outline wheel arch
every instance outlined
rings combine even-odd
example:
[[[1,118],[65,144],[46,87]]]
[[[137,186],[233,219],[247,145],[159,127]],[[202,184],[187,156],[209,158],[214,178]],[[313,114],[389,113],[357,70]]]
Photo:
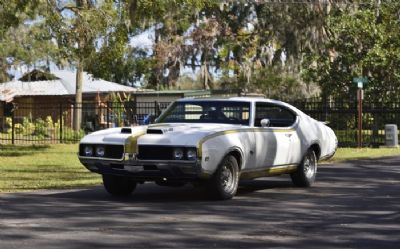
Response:
[[[321,156],[321,149],[320,145],[316,142],[315,142],[308,148],[312,150],[313,150],[316,156],[317,160],[319,160]]]
[[[224,158],[229,155],[232,155],[236,160],[238,164],[239,170],[239,172],[242,168],[243,164],[243,153],[240,148],[235,146],[236,147],[231,147],[224,156],[223,158]]]

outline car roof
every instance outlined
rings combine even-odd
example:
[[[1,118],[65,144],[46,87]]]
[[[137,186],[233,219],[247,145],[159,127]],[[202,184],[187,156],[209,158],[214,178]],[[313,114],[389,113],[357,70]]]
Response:
[[[263,102],[279,104],[284,105],[289,105],[286,103],[278,100],[263,98],[265,97],[233,97],[229,98],[183,98],[176,100],[179,102],[202,102],[217,101],[221,101],[246,102]]]
[[[200,102],[219,101],[232,101],[249,102],[253,102],[257,100],[266,100],[265,98],[259,97],[240,97],[222,98],[215,98],[211,97],[203,98],[195,98],[189,97],[191,98],[182,98],[177,100],[177,101],[182,102]]]
[[[202,102],[217,101],[221,101],[242,102],[248,102],[250,103],[255,102],[259,102],[270,103],[280,105],[286,107],[290,109],[298,114],[304,114],[302,111],[291,105],[285,102],[277,100],[264,98],[265,97],[233,97],[229,98],[186,98],[178,99],[177,102]]]

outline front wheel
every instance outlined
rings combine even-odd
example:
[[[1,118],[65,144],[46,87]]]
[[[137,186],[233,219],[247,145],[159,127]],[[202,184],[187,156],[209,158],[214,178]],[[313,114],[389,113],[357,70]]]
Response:
[[[129,195],[135,190],[137,183],[129,178],[121,176],[107,175],[103,175],[103,184],[105,188],[108,193],[114,196],[127,196]]]
[[[208,190],[211,196],[217,199],[221,200],[225,200],[230,199],[234,197],[237,191],[239,178],[239,167],[236,159],[233,155],[229,155],[224,158],[222,162],[219,166],[216,172],[210,181],[208,185]]]
[[[295,186],[302,187],[310,187],[315,181],[317,170],[317,159],[314,151],[310,149],[309,149],[305,155],[296,172],[290,174],[292,181]]]

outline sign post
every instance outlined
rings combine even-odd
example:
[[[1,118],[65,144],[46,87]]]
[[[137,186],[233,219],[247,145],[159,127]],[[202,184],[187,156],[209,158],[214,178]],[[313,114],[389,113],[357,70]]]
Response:
[[[362,146],[362,104],[364,92],[363,91],[363,85],[368,82],[368,81],[367,77],[355,77],[357,78],[353,78],[353,82],[357,84],[358,89],[357,89],[358,109],[358,148],[361,148]]]

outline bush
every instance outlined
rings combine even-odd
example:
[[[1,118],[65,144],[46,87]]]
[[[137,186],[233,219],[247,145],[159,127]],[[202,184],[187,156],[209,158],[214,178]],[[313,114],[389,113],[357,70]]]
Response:
[[[24,131],[23,131],[25,135],[30,135],[34,132],[35,128],[35,125],[29,120],[32,120],[26,117],[24,117],[23,120],[22,124]]]
[[[61,129],[60,128],[60,119],[56,119],[58,120],[54,123],[54,128],[57,130]]]
[[[25,130],[22,124],[18,123],[17,122],[14,126],[15,135],[16,134],[23,134]]]
[[[11,133],[12,131],[12,118],[8,117],[6,117],[5,122],[5,127],[7,131],[7,133]]]
[[[54,128],[54,124],[51,116],[47,116],[45,122],[45,126],[48,128]]]
[[[65,128],[63,134],[63,142],[68,143],[76,143],[74,142],[78,141],[85,136],[85,134],[84,130],[74,131],[73,129],[69,128]]]
[[[35,128],[34,135],[38,136],[39,137],[48,137],[47,130],[46,124],[44,120],[40,118],[39,118],[35,120]]]

